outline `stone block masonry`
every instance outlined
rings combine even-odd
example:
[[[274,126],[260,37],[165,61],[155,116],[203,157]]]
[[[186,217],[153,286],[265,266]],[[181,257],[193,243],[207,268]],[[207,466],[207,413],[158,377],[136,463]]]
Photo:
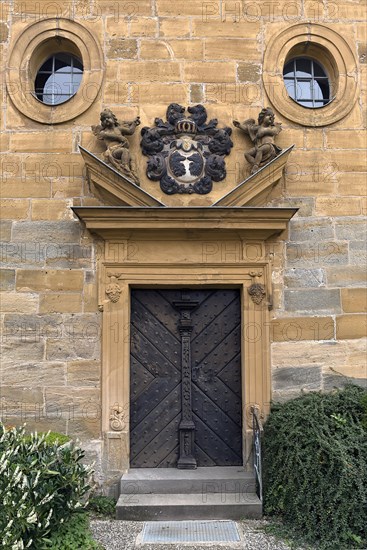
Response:
[[[92,33],[101,51],[103,82],[94,99],[89,99],[97,81],[91,76],[90,87],[83,88],[64,106],[49,107],[54,112],[71,109],[76,101],[90,104],[83,113],[63,122],[42,123],[33,119],[25,109],[18,110],[15,103],[22,90],[19,85],[1,94],[1,146],[0,254],[3,269],[0,276],[1,340],[0,406],[3,420],[10,425],[26,421],[29,429],[61,431],[79,437],[97,463],[98,476],[103,481],[102,452],[104,437],[101,427],[101,317],[97,285],[99,274],[96,268],[104,247],[72,214],[71,206],[106,204],[94,195],[87,182],[84,163],[77,147],[81,144],[97,156],[102,150],[90,127],[99,123],[99,113],[107,106],[123,121],[141,116],[141,125],[130,141],[130,153],[135,160],[142,188],[169,206],[210,206],[250,174],[243,154],[251,145],[249,139],[232,126],[232,121],[256,118],[262,107],[271,106],[283,129],[278,142],[282,148],[295,144],[281,182],[264,198],[262,206],[299,207],[299,212],[290,224],[289,231],[271,241],[268,251],[272,259],[271,287],[273,302],[270,326],[261,326],[260,331],[269,331],[273,399],[285,400],[304,391],[329,390],[348,381],[367,384],[366,341],[367,292],[366,287],[366,127],[366,11],[364,1],[311,2],[307,0],[264,2],[178,0],[88,1],[45,2],[27,1],[2,2],[0,9],[0,46],[3,72],[11,71],[8,58],[27,28],[46,27],[52,17],[75,22]],[[288,28],[318,24],[337,33],[352,49],[356,64],[340,77],[338,91],[349,78],[358,83],[358,100],[350,96],[351,111],[339,121],[317,126],[324,109],[316,110],[314,125],[305,126],[285,117],[265,86],[263,71],[264,56],[270,41]],[[185,106],[202,102],[211,118],[218,118],[220,127],[231,126],[234,148],[226,161],[227,177],[208,195],[163,195],[157,183],[145,178],[146,159],[140,154],[140,128],[153,125],[156,116],[164,119],[167,105],[173,101]],[[205,264],[198,259],[198,284],[206,285]],[[239,262],[237,252],[227,261]],[[17,52],[18,59],[29,50]],[[153,242],[149,253],[154,256]]]

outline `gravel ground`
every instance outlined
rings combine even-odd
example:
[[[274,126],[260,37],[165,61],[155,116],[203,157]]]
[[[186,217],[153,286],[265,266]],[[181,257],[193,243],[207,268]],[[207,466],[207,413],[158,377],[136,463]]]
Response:
[[[144,523],[140,522],[108,520],[100,520],[96,519],[91,521],[91,528],[94,538],[102,544],[106,550],[130,550],[134,549],[147,550],[221,550],[229,549],[238,550],[289,550],[290,546],[265,533],[260,529],[267,524],[266,520],[248,520],[236,522],[241,536],[241,542],[235,543],[221,543],[191,544],[187,543],[165,544],[154,544],[140,543],[140,534],[143,528]]]

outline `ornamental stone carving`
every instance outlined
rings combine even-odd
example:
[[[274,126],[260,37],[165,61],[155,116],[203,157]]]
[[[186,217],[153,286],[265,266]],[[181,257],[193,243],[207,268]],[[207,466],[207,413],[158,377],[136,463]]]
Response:
[[[274,142],[274,138],[282,131],[281,123],[274,123],[274,112],[268,107],[261,110],[258,117],[258,124],[252,119],[248,119],[241,123],[235,120],[233,122],[234,126],[242,130],[245,134],[249,136],[255,146],[244,154],[246,159],[251,165],[251,174],[255,173],[262,167],[275,158],[282,150]]]
[[[136,128],[140,123],[140,118],[138,117],[131,121],[118,121],[116,117],[110,109],[106,109],[101,112],[100,119],[101,124],[96,126],[92,126],[92,130],[94,134],[98,139],[104,141],[107,150],[102,154],[102,160],[117,170],[136,184],[139,185],[138,177],[129,152],[129,144],[128,140],[125,136],[134,134]]]
[[[213,183],[221,181],[226,177],[225,156],[229,154],[233,145],[231,138],[232,129],[228,127],[218,128],[218,119],[212,119],[207,124],[207,113],[205,107],[201,105],[188,107],[189,116],[185,114],[185,108],[178,104],[173,103],[168,106],[166,114],[166,121],[156,118],[154,127],[144,127],[141,131],[142,138],[141,145],[143,155],[148,156],[147,169],[147,177],[153,181],[159,181],[162,191],[167,194],[186,193],[208,194],[212,189]]]
[[[107,295],[111,302],[116,303],[118,302],[121,294],[122,290],[120,286],[117,281],[118,281],[117,277],[120,276],[116,274],[115,276],[113,275],[108,275],[110,278],[110,284],[108,284],[105,291]]]
[[[258,305],[261,304],[261,303],[266,295],[265,286],[259,283],[253,283],[248,289],[248,293],[250,296],[253,302]]]
[[[111,407],[110,420],[110,427],[112,431],[122,431],[125,425],[124,419],[123,408],[117,404],[116,404]]]

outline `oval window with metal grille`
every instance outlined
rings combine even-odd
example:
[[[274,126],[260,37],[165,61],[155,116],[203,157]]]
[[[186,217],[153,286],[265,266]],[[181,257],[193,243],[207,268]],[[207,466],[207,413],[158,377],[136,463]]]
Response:
[[[311,58],[300,57],[292,59],[285,64],[283,72],[283,77],[287,91],[290,97],[302,106],[310,108],[319,108],[328,104],[332,100],[329,79],[325,70],[319,62]]]
[[[75,56],[68,53],[56,53],[48,58],[42,65],[37,73],[35,81],[35,94],[38,99],[45,104],[50,105],[57,105],[63,103],[72,97],[77,91],[80,85],[83,74],[83,66],[81,61]]]

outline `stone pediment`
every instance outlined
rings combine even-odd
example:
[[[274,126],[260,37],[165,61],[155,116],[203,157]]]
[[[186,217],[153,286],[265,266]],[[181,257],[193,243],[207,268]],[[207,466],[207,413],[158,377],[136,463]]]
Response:
[[[89,184],[92,190],[100,200],[112,206],[155,206],[166,207],[164,203],[147,192],[126,176],[107,164],[97,156],[80,146],[80,150],[86,165],[86,171]],[[278,183],[281,178],[293,145],[283,151],[265,166],[239,184],[213,204],[212,207],[258,206],[262,206],[269,191]]]
[[[94,154],[79,146],[80,151],[85,163],[88,182],[92,191],[101,201],[113,206],[165,206],[163,203],[145,191],[130,179],[122,174],[114,168],[106,163]]]
[[[290,153],[294,147],[293,145],[280,153],[277,157],[261,168],[254,174],[250,176],[240,183],[233,189],[213,204],[213,207],[222,206],[261,206],[265,197],[269,192],[279,181],[282,176],[285,167]]]

